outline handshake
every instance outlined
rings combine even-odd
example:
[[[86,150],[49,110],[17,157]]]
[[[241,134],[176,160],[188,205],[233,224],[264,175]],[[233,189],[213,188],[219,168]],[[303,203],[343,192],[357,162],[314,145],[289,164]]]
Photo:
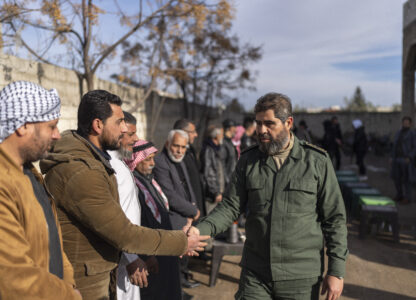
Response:
[[[193,256],[199,256],[198,252],[196,251],[203,251],[205,246],[208,244],[204,241],[210,238],[211,237],[207,235],[201,236],[199,231],[196,227],[192,226],[192,219],[188,219],[188,221],[186,225],[182,229],[187,236],[188,238],[188,244],[186,252],[184,255]]]

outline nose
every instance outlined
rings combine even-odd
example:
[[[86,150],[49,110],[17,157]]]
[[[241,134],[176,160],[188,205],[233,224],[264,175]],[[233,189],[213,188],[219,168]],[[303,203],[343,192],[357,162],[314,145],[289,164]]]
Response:
[[[61,138],[61,136],[58,128],[55,128],[52,134],[52,138],[53,140],[57,140]]]
[[[265,127],[262,123],[261,125],[257,125],[256,129],[258,134],[263,134],[267,132],[266,127],[266,125]]]

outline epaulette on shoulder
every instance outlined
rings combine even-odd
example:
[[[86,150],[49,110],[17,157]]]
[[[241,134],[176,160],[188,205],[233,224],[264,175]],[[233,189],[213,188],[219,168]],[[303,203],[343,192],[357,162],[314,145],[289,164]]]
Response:
[[[250,146],[247,148],[241,151],[241,155],[247,152],[259,147],[259,145],[257,144],[253,144],[255,145]]]
[[[320,153],[325,155],[327,152],[326,150],[320,147],[308,142],[304,141],[303,144],[305,146],[317,151],[317,152],[321,152]]]

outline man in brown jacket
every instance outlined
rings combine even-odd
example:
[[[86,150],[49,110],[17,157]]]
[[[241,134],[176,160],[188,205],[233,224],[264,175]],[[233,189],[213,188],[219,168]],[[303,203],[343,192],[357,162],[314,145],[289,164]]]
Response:
[[[0,279],[0,299],[81,299],[81,295],[74,287],[73,269],[62,248],[61,233],[54,205],[43,185],[42,177],[30,163],[41,158],[47,151],[52,141],[60,138],[57,126],[60,110],[60,100],[55,90],[48,91],[34,83],[21,81],[8,84],[0,93]]]
[[[201,250],[205,243],[200,242],[209,237],[198,238],[194,236],[187,238],[183,231],[154,230],[132,224],[127,218],[120,206],[116,178],[109,162],[111,158],[106,151],[119,149],[123,133],[127,131],[121,106],[122,102],[119,97],[102,90],[89,91],[82,97],[78,112],[78,131],[67,131],[62,134],[62,138],[54,146],[49,157],[41,162],[42,172],[46,174],[45,179],[48,187],[55,198],[58,209],[58,216],[62,226],[64,249],[74,267],[76,283],[84,299],[109,299],[110,272],[115,269],[119,261],[120,251],[137,254],[156,255],[182,255],[188,251]]]

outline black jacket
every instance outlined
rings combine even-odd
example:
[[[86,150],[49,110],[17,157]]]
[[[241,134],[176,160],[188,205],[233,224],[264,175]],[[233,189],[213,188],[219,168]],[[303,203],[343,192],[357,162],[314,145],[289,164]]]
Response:
[[[225,184],[226,186],[230,183],[231,176],[235,169],[237,162],[237,151],[231,139],[225,137],[223,143],[221,147],[223,162],[224,167],[225,171]]]
[[[155,162],[154,174],[156,180],[161,187],[168,199],[170,209],[169,214],[173,229],[182,229],[182,227],[186,225],[187,218],[193,218],[197,213],[197,208],[195,199],[190,199],[182,184],[177,170],[174,162],[172,162],[168,156],[166,148],[157,156],[156,155]],[[187,171],[183,160],[180,165],[185,174],[188,178],[187,182],[187,186],[191,189],[190,193],[192,196],[193,192]]]
[[[195,193],[196,203],[200,212],[200,216],[202,217],[206,215],[205,201],[204,200],[203,184],[200,172],[199,171],[200,169],[196,155],[195,150],[191,145],[187,151],[183,161],[186,167],[194,193]]]
[[[367,149],[368,147],[366,134],[363,126],[362,126],[357,129],[355,129],[354,136],[353,149],[355,153],[359,153],[362,154],[367,152]]]
[[[200,155],[201,163],[201,169],[205,191],[205,196],[212,201],[214,200],[216,196],[224,192],[225,182],[225,173],[220,151],[220,146],[215,145],[211,140],[207,140],[204,144]],[[223,176],[220,175],[222,171]],[[223,179],[221,182],[221,178]]]

